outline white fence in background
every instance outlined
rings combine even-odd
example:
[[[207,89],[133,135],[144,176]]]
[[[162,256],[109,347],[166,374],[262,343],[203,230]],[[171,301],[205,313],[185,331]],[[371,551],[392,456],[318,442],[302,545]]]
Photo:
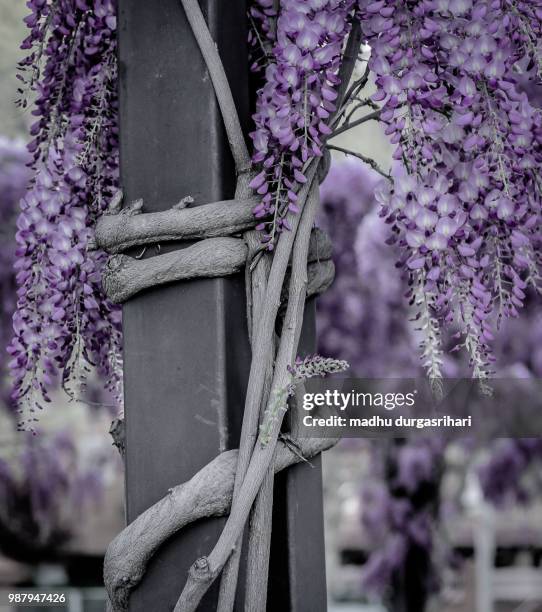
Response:
[[[529,612],[533,610],[540,610],[542,605],[542,569],[528,566],[523,566],[499,568],[495,567],[495,557],[497,546],[497,512],[485,502],[477,480],[473,477],[468,484],[465,500],[473,520],[473,533],[475,560],[476,612],[495,612],[495,605],[499,602],[521,602],[514,612]],[[542,531],[542,519],[540,527]]]

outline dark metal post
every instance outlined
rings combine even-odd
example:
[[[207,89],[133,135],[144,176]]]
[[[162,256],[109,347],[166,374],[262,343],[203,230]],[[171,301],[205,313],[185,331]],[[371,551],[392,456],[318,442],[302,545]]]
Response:
[[[129,301],[124,308],[124,363],[126,435],[126,497],[127,521],[131,521],[174,486],[188,479],[224,449],[237,447],[250,358],[246,321],[244,280],[241,275],[233,278],[189,281],[149,291]],[[126,201],[144,198],[144,212],[165,210],[189,194],[197,205],[234,196],[233,165],[211,83],[179,0],[119,0],[119,31],[121,178]],[[153,559],[141,584],[132,592],[130,612],[164,612],[172,610],[185,580],[191,562],[210,551],[224,522],[218,519],[196,523],[166,544]],[[201,4],[226,69],[243,123],[249,118],[246,0],[201,0]],[[217,582],[198,608],[209,612],[216,609]],[[323,600],[319,606],[299,607],[288,604],[284,610],[317,612],[326,608]],[[271,570],[273,581],[285,573],[289,565],[282,559]],[[293,507],[297,489],[285,507]],[[162,251],[183,245],[161,245]],[[290,499],[284,488],[277,496]],[[305,537],[321,538],[317,531]],[[154,256],[152,247],[143,256]],[[242,592],[237,609],[242,610]],[[320,478],[318,469],[312,477]]]

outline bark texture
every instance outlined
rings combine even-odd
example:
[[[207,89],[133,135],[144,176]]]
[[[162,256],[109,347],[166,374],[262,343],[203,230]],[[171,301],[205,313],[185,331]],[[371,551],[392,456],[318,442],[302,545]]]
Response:
[[[248,249],[243,240],[230,237],[223,238],[211,238],[200,241],[193,245],[173,252],[144,259],[137,259],[121,254],[110,257],[102,280],[105,292],[113,303],[122,303],[145,289],[181,280],[227,276],[244,269]]]
[[[255,199],[242,200],[228,200],[215,202],[191,208],[173,208],[166,211],[133,215],[105,215],[97,222],[96,237],[97,246],[111,254],[119,253],[131,247],[153,244],[176,240],[188,240],[227,236],[242,232],[254,226],[255,222],[252,210],[257,203]]]
[[[238,455],[238,449],[221,453],[188,481],[170,490],[167,495],[143,513],[123,530],[109,545],[104,561],[104,579],[111,609],[115,612],[124,612],[128,609],[129,595],[143,577],[148,563],[155,551],[170,537],[188,524],[200,519],[227,515],[230,510]],[[325,439],[304,439],[296,442],[299,449],[299,454],[293,451],[287,443],[279,442],[274,464],[275,473],[301,461],[301,456],[308,459],[333,446],[337,440]],[[203,568],[199,567],[197,571],[201,572]]]

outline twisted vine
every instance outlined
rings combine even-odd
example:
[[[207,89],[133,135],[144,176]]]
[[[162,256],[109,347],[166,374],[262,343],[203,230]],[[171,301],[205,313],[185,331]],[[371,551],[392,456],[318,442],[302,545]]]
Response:
[[[279,439],[284,411],[268,426],[265,443],[258,439],[261,420],[276,395],[292,383],[291,366],[296,358],[306,297],[326,290],[334,275],[329,239],[321,232],[313,230],[318,203],[318,168],[321,157],[310,160],[305,170],[306,182],[299,191],[298,200],[302,213],[290,216],[291,230],[280,234],[272,256],[261,248],[250,212],[254,204],[250,182],[250,159],[221,61],[197,2],[193,0],[181,0],[207,66],[221,110],[237,173],[235,200],[189,209],[186,200],[167,212],[146,214],[141,212],[142,203],[138,202],[116,215],[106,216],[99,221],[96,236],[98,246],[112,254],[103,280],[109,298],[120,303],[145,288],[187,278],[233,274],[245,266],[246,273],[248,326],[252,349],[252,355],[239,450],[222,453],[188,482],[178,487],[139,517],[120,534],[109,547],[104,564],[104,577],[111,608],[119,612],[126,609],[130,592],[143,577],[147,561],[166,538],[189,523],[203,517],[229,513],[223,532],[209,556],[194,561],[174,612],[194,611],[202,597],[225,566],[218,609],[224,612],[233,608],[238,572],[240,539],[254,503],[258,496],[251,522],[251,531],[269,535],[274,471],[313,456],[333,445],[330,440],[290,441],[291,446]],[[120,254],[125,248],[179,238],[202,239],[188,248],[142,260]],[[269,536],[263,539],[249,538],[249,558],[259,558],[261,571],[266,575],[269,555]],[[261,584],[267,576],[260,576],[247,582],[246,602],[250,610],[262,609]],[[287,299],[281,335],[275,348],[275,329],[280,306]],[[148,530],[148,536],[143,536],[142,526]]]

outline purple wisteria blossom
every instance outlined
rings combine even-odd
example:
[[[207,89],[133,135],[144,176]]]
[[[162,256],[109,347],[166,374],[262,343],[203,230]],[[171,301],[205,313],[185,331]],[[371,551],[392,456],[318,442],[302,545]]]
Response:
[[[30,14],[26,20],[31,32],[21,47],[30,53],[21,63],[22,96],[27,86],[37,93],[33,114],[38,118],[30,130],[33,138],[28,147],[33,157],[34,179],[28,192],[21,201],[21,211],[17,224],[17,282],[19,286],[17,308],[13,318],[14,337],[9,348],[12,359],[10,365],[14,381],[14,398],[19,404],[21,428],[32,429],[43,400],[49,401],[48,389],[60,380],[68,389],[74,379],[82,379],[93,364],[110,387],[117,387],[120,381],[119,354],[121,340],[120,309],[108,302],[100,285],[105,254],[90,249],[94,223],[107,206],[118,185],[118,144],[116,82],[116,20],[114,4],[109,0],[67,0],[51,3],[40,0],[29,0]]]
[[[253,117],[256,129],[251,133],[254,149],[253,160],[259,170],[251,185],[261,199],[254,211],[256,218],[261,220],[257,227],[262,231],[262,239],[272,250],[278,233],[289,228],[288,213],[299,213],[297,193],[299,186],[306,182],[305,172],[309,160],[322,155],[323,139],[332,132],[327,122],[335,108],[339,79],[338,75],[343,45],[351,26],[353,0],[281,0],[277,13],[272,2],[259,0],[251,11],[257,29],[252,35],[253,45],[261,45],[265,61],[253,66],[264,70],[264,84],[257,93],[256,112]]]
[[[3,438],[0,457],[0,544],[4,553],[14,558],[32,562],[52,553],[71,536],[85,509],[98,501],[103,491],[105,474],[111,473],[113,459],[118,470],[117,458],[107,443],[84,456],[69,430],[53,433],[42,431],[37,438],[27,433],[14,435],[17,418],[7,371],[8,354],[4,350],[0,355],[0,416]],[[16,247],[15,226],[19,202],[27,189],[32,172],[28,165],[31,157],[22,141],[0,137],[0,218],[2,222],[2,240],[0,244],[0,336],[6,346],[12,334],[12,315],[16,305],[16,284],[13,266]]]
[[[518,75],[540,78],[540,39],[542,12],[540,2],[449,0],[399,1],[361,0],[362,28],[372,49],[370,64],[378,89],[374,99],[383,103],[381,118],[392,143],[396,146],[393,157],[404,168],[391,185],[383,185],[376,192],[394,241],[402,249],[401,263],[410,275],[410,299],[417,308],[421,327],[426,331],[422,349],[424,365],[430,377],[436,380],[442,376],[441,326],[457,325],[457,346],[466,348],[475,378],[486,379],[491,373],[494,358],[490,346],[501,318],[517,316],[529,286],[539,289],[540,193],[539,166],[542,160],[542,117],[519,86]]]

